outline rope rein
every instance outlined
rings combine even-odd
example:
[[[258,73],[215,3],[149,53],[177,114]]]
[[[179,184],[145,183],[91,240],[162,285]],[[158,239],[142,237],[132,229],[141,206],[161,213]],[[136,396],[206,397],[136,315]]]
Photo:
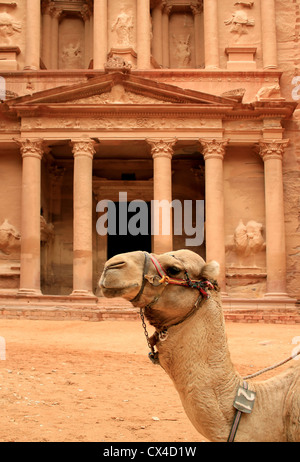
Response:
[[[277,363],[271,366],[265,368],[257,372],[244,377],[245,380],[251,378],[253,378],[269,371],[281,366],[294,359],[298,356],[300,355],[300,348],[299,351],[298,351],[289,357],[284,360]]]

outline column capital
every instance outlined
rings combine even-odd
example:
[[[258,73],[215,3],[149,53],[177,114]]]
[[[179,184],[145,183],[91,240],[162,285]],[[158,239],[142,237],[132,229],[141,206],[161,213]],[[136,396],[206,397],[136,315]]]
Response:
[[[200,142],[203,148],[203,155],[205,160],[213,158],[222,159],[222,161],[224,157],[226,152],[225,148],[228,144],[228,140],[222,140],[224,139],[219,140],[213,139],[199,139]]]
[[[194,0],[192,2],[191,0],[190,7],[192,12],[194,16],[203,13],[203,0],[197,0],[199,1]]]
[[[89,139],[80,139],[76,140],[71,140],[72,150],[74,157],[84,156],[88,157],[92,159],[95,153],[94,145],[95,143],[93,140]]]
[[[174,6],[170,3],[171,2],[167,0],[163,0],[162,3],[162,9],[163,13],[167,14],[168,15],[170,14],[173,7]]]
[[[90,19],[91,15],[92,15],[92,11],[89,5],[85,4],[81,7],[80,13],[84,21],[85,22]]]
[[[55,6],[54,2],[51,0],[42,0],[41,8],[42,14],[51,14],[51,12]]]
[[[148,138],[146,139],[147,143],[151,146],[151,152],[153,159],[157,158],[158,157],[166,157],[170,159],[172,159],[173,153],[173,147],[177,140],[176,138],[163,139],[155,138]]]
[[[22,158],[29,157],[33,157],[37,158],[41,160],[42,159],[44,150],[43,149],[43,139],[38,138],[36,139],[26,139],[19,138],[13,140],[19,145],[22,157]]]
[[[280,140],[274,139],[276,140],[260,140],[259,145],[260,149],[259,153],[263,160],[266,161],[272,159],[282,160],[285,148],[287,147],[289,143],[289,139],[284,139]]]
[[[56,6],[55,6],[54,2],[52,2],[53,4],[51,8],[50,9],[50,13],[52,17],[58,20],[59,20],[63,13],[63,9]]]

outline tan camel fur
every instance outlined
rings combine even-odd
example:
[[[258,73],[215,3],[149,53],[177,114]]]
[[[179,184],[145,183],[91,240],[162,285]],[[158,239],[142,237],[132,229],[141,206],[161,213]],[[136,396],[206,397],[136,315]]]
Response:
[[[226,442],[236,413],[233,404],[236,393],[243,380],[232,364],[228,347],[220,294],[217,290],[209,290],[210,298],[203,298],[198,307],[193,309],[199,294],[198,289],[168,284],[152,285],[151,281],[158,275],[154,264],[150,262],[142,295],[133,305],[139,307],[144,307],[153,301],[155,296],[159,296],[158,300],[145,310],[145,316],[159,333],[165,326],[168,330],[168,336],[164,341],[160,340],[156,344],[160,364],[173,381],[188,417],[199,433],[212,442]],[[300,363],[295,363],[284,372],[266,381],[248,380],[249,389],[257,393],[254,408],[251,414],[243,414],[237,431],[235,442],[275,442],[300,441]],[[139,293],[143,278],[144,252],[136,251],[117,255],[107,261],[99,283],[105,297],[121,297],[130,301]],[[190,278],[197,280],[204,278],[214,280],[218,276],[219,266],[216,262],[205,263],[201,257],[189,250],[180,250],[155,256],[167,274],[174,277],[174,271],[177,278],[184,278],[184,270],[187,270]],[[189,312],[193,314],[184,319]]]

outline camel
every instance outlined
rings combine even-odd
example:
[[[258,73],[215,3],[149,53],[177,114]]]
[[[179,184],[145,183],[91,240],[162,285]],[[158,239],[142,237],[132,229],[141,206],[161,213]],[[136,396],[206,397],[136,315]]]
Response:
[[[216,281],[219,271],[219,264],[214,261],[207,263],[198,255],[190,250],[184,249],[157,255],[139,251],[118,254],[107,261],[99,282],[104,297],[123,297],[141,310],[147,320],[155,329],[154,335],[148,339],[148,345],[157,350],[154,355],[160,365],[171,378],[179,395],[186,414],[199,433],[212,442],[227,442],[237,410],[233,406],[238,389],[243,386],[244,381],[233,365],[228,347],[220,294]],[[300,442],[300,364],[296,363],[276,376],[264,381],[247,380],[248,387],[254,406],[251,413],[242,413],[234,441],[239,442]]]

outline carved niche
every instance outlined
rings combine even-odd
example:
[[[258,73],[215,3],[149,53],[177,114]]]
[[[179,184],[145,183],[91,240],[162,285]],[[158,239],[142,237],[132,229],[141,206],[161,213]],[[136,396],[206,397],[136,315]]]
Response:
[[[72,0],[72,2],[65,0],[42,0],[42,15],[50,15],[51,26],[47,30],[43,22],[43,54],[42,58],[47,61],[44,64],[49,68],[72,69],[78,69],[88,67],[91,58],[90,53],[91,45],[90,20],[92,16],[93,6],[92,0]],[[51,32],[56,23],[58,23],[58,36],[53,37]],[[52,49],[56,46],[57,50]]]

